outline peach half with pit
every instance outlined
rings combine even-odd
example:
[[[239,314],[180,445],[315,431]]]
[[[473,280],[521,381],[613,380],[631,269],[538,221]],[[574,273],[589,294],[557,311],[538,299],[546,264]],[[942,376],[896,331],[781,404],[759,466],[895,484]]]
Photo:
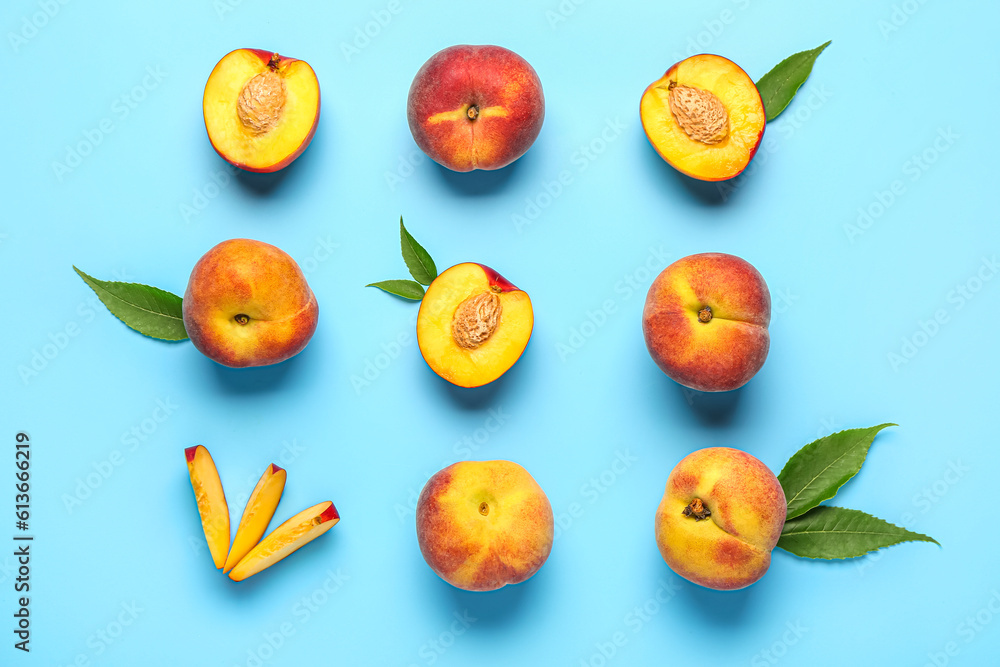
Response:
[[[527,346],[533,327],[533,313],[530,297],[491,268],[475,263],[464,263],[449,268],[434,279],[422,299],[417,320],[417,340],[422,356],[434,372],[451,383],[461,387],[477,387],[494,381],[512,367]]]
[[[203,95],[203,112],[206,129],[212,145],[220,156],[235,166],[250,172],[274,172],[290,164],[306,149],[313,137],[318,124],[321,103],[319,83],[314,71],[306,62],[260,49],[237,49],[223,57],[210,74]]]
[[[693,178],[708,181],[720,181],[736,177],[746,168],[759,147],[765,127],[766,115],[760,95],[753,81],[738,65],[720,55],[702,54],[687,58],[670,67],[662,77],[648,86],[642,96],[640,104],[640,118],[649,142],[661,157],[679,171]]]

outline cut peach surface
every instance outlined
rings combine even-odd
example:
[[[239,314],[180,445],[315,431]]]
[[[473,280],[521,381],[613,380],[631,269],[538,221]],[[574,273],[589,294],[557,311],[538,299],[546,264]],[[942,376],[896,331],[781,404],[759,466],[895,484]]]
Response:
[[[463,387],[477,387],[496,380],[514,364],[527,346],[533,326],[533,312],[529,296],[488,267],[473,263],[463,263],[447,269],[432,282],[422,300],[417,321],[417,341],[424,359],[435,373],[453,384]]]
[[[249,497],[223,570],[227,573],[259,542],[272,518],[282,495],[286,479],[286,471],[272,463],[263,474]]]
[[[211,455],[203,445],[186,448],[185,453],[191,482],[209,549],[216,567],[221,569],[226,561],[230,543],[230,525],[228,507],[219,475]]]
[[[339,522],[339,514],[331,501],[324,501],[297,514],[283,523],[254,547],[228,574],[233,581],[241,581],[255,574],[281,560],[326,532]]]
[[[258,49],[236,49],[222,58],[211,73],[204,91],[203,108],[205,122],[210,141],[220,156],[239,168],[254,172],[273,172],[287,166],[305,150],[312,138],[318,123],[320,108],[320,89],[315,73],[306,62]]]
[[[753,81],[738,65],[719,55],[701,54],[686,59],[674,65],[659,79],[646,88],[640,103],[640,115],[644,130],[651,144],[663,159],[684,174],[700,180],[719,181],[735,177],[745,169],[757,150],[765,128],[765,111],[758,91]]]

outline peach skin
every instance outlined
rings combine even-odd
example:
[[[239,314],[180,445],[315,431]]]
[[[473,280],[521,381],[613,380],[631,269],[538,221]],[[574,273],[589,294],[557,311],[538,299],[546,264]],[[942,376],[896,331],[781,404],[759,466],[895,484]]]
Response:
[[[672,379],[689,388],[706,392],[729,391],[743,386],[758,372],[765,362],[769,348],[770,295],[764,279],[754,267],[740,257],[719,253],[704,253],[685,257],[668,266],[653,282],[648,292],[643,312],[643,333],[649,353],[658,366]]]
[[[772,551],[779,539],[786,515],[786,501],[782,488],[775,475],[758,459],[738,449],[715,447],[696,451],[684,458],[670,473],[664,495],[655,516],[655,537],[663,559],[674,572],[694,583],[717,590],[733,590],[746,587],[760,579],[768,570]]]
[[[510,461],[467,461],[453,464],[433,475],[424,487],[418,499],[416,514],[417,539],[424,558],[435,573],[453,586],[470,591],[489,591],[525,581],[537,572],[548,558],[554,538],[554,520],[550,503],[539,485],[523,467]]]
[[[316,299],[297,263],[283,251],[269,244],[249,239],[235,239],[219,243],[201,258],[192,271],[182,303],[183,319],[186,330],[196,349],[222,365],[233,367],[262,366],[281,362],[299,353],[311,339],[318,322],[318,307]]]

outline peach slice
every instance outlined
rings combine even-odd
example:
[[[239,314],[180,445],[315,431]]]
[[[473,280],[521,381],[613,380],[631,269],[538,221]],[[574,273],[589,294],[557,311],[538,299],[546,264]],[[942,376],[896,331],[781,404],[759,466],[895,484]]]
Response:
[[[417,321],[417,341],[423,357],[433,371],[449,382],[462,387],[477,387],[496,380],[514,364],[527,346],[533,327],[533,312],[529,297],[489,267],[474,263],[463,263],[447,269],[432,282],[422,300]]]
[[[237,49],[224,56],[212,71],[205,88],[203,100],[204,119],[210,141],[219,155],[235,166],[250,172],[272,172],[282,169],[298,157],[310,143],[318,123],[320,108],[320,90],[316,74],[306,62],[258,49]]]
[[[679,171],[694,178],[707,181],[722,181],[737,176],[746,168],[759,146],[764,132],[766,116],[761,98],[755,84],[741,68],[731,61],[718,55],[700,54],[686,59],[674,65],[658,80],[649,85],[641,98],[640,113],[643,128],[651,144],[661,157]]]
[[[223,570],[227,574],[259,542],[273,516],[282,495],[286,479],[286,471],[272,463],[263,474],[249,497]]]
[[[281,560],[326,532],[339,522],[339,514],[331,501],[324,501],[297,514],[280,525],[252,549],[227,575],[234,581],[241,581],[255,574]]]
[[[186,448],[185,453],[191,482],[209,549],[216,567],[221,570],[226,561],[230,543],[230,525],[228,507],[219,475],[211,455],[203,445]]]

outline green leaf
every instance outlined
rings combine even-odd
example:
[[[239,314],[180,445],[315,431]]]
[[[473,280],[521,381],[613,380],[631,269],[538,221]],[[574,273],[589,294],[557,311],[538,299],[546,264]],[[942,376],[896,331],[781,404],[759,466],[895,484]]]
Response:
[[[415,300],[421,300],[424,294],[424,290],[422,286],[415,281],[409,280],[387,280],[366,285],[366,287],[376,287],[388,293],[408,299]]]
[[[825,501],[834,497],[841,486],[858,473],[865,460],[870,447],[877,433],[884,428],[897,425],[887,423],[867,428],[845,430],[822,438],[804,446],[788,460],[778,476],[788,504],[787,518],[793,518],[801,515]]]
[[[188,338],[182,319],[182,300],[179,296],[157,288],[140,284],[97,280],[73,266],[74,270],[94,291],[111,313],[131,328],[146,336],[169,341],[182,341]]]
[[[795,555],[807,558],[832,559],[855,558],[878,549],[909,541],[924,541],[941,545],[931,537],[905,529],[860,511],[836,507],[822,506],[794,519],[786,521],[777,546]]]
[[[767,122],[771,122],[784,110],[794,97],[797,91],[810,75],[815,61],[819,55],[831,42],[829,41],[814,49],[797,53],[782,61],[760,79],[756,85],[764,105]]]
[[[437,269],[432,259],[425,249],[413,238],[405,228],[401,216],[400,221],[400,232],[402,256],[411,275],[417,282],[423,285],[429,285],[437,275]]]

